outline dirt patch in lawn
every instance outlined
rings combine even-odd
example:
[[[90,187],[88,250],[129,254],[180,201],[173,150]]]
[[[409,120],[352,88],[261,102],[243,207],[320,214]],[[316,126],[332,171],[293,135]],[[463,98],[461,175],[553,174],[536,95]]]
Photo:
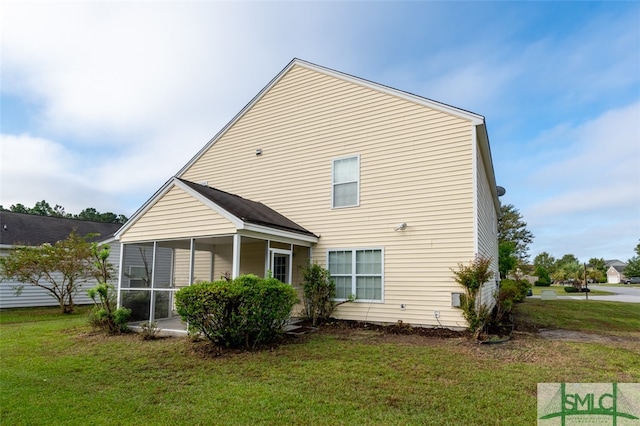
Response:
[[[545,339],[579,342],[598,343],[610,343],[614,342],[617,343],[629,341],[640,341],[640,339],[629,336],[622,337],[618,336],[588,333],[570,330],[558,329],[540,329],[538,332],[539,336]]]

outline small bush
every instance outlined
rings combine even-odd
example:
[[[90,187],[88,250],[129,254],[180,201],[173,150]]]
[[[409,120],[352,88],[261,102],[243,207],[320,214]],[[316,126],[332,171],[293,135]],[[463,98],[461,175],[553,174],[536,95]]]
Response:
[[[464,288],[465,293],[460,296],[460,307],[463,311],[463,315],[469,326],[469,329],[473,334],[476,339],[482,330],[489,322],[491,318],[491,313],[487,306],[483,304],[477,303],[478,294],[483,284],[489,281],[493,276],[491,269],[491,258],[477,256],[468,266],[458,262],[458,270],[451,269],[457,282]]]
[[[141,330],[140,335],[143,340],[154,340],[157,336],[160,331],[160,329],[157,322],[145,322],[141,324]]]
[[[107,334],[118,334],[128,331],[127,324],[131,315],[131,310],[123,307],[115,309],[115,298],[113,286],[106,283],[102,283],[88,290],[87,294],[91,297],[94,302],[94,306],[89,315],[89,323],[96,329],[100,329]]]
[[[519,280],[503,279],[500,283],[500,289],[503,290],[509,294],[513,301],[517,303],[524,301],[530,286],[529,282],[525,280]]]
[[[356,299],[354,295],[350,296],[346,301],[340,302],[336,302],[332,299],[335,297],[335,283],[330,277],[329,271],[316,264],[308,266],[304,271],[303,276],[303,288],[305,312],[308,319],[312,321],[313,327],[319,322],[328,321],[336,306],[345,303],[351,302]]]
[[[510,314],[515,304],[523,301],[526,297],[529,287],[528,281],[522,280],[515,280],[505,279],[500,282],[500,287],[496,294],[496,306],[493,315],[495,316],[492,320],[494,323],[499,324]]]
[[[568,293],[577,293],[578,291],[578,289],[576,287],[572,286],[564,286],[564,291]]]
[[[176,309],[184,321],[189,323],[190,332],[200,332],[213,343],[230,347],[241,347],[250,348],[260,344],[271,343],[283,335],[283,328],[290,316],[292,307],[297,301],[297,295],[292,287],[273,278],[262,279],[254,275],[244,275],[232,280],[200,283],[183,288],[176,293]]]
[[[539,287],[549,287],[551,284],[551,282],[544,281],[538,280],[536,282],[535,280],[534,286]]]

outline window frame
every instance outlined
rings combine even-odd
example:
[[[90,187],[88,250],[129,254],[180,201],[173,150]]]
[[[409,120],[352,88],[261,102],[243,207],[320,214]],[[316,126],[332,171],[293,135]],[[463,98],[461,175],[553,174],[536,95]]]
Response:
[[[348,247],[346,248],[335,248],[327,249],[326,254],[326,262],[327,270],[330,270],[330,262],[329,264],[330,253],[335,252],[351,252],[351,274],[342,274],[330,275],[331,279],[335,277],[351,276],[351,295],[356,295],[357,287],[357,277],[380,277],[380,299],[360,299],[356,298],[353,302],[368,303],[384,303],[384,294],[385,284],[384,280],[385,266],[385,254],[384,247],[358,247],[354,248]],[[361,252],[364,251],[379,251],[381,261],[379,274],[358,274],[356,262],[357,258],[357,252]],[[334,298],[335,301],[343,301],[348,300],[345,298]]]
[[[331,185],[331,205],[332,209],[338,209],[354,207],[359,207],[360,199],[360,187],[361,169],[360,171],[361,158],[359,154],[354,155],[350,155],[333,159],[332,162]],[[344,160],[352,159],[355,158],[357,162],[357,176],[355,181],[335,182],[336,167],[336,162]],[[347,184],[356,182],[356,197],[355,204],[351,204],[340,206],[335,206],[335,189],[336,185]]]
[[[134,283],[136,284],[140,282],[144,285],[144,279],[146,278],[147,272],[145,265],[129,265],[128,284],[128,289],[145,289],[143,290],[151,289],[151,281],[147,287],[141,285],[139,286],[131,285]],[[135,267],[136,273],[133,272]]]

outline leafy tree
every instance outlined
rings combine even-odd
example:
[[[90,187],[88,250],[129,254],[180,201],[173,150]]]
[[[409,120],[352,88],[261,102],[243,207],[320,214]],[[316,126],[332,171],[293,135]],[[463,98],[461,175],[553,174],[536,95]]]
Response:
[[[599,283],[606,282],[606,274],[599,269],[589,266],[587,268],[587,276],[589,280],[592,280],[589,282],[594,282]]]
[[[533,264],[535,269],[543,268],[549,273],[553,273],[555,268],[556,259],[553,256],[546,252],[542,252],[535,257]]]
[[[32,207],[29,211],[31,215],[32,214],[44,216],[54,216],[54,209],[44,200],[37,202],[36,203],[33,208]]]
[[[574,286],[578,287],[582,281],[584,277],[584,266],[577,261],[573,261],[569,260],[568,262],[560,263],[555,272],[551,275],[554,280],[559,281],[567,281],[572,282]]]
[[[564,265],[570,263],[580,263],[579,259],[574,255],[572,254],[565,254],[562,258],[558,259],[555,264],[556,268],[560,268]]]
[[[591,258],[588,262],[587,276],[595,282],[606,282],[606,261],[602,258]]]
[[[640,277],[640,241],[636,246],[634,250],[636,255],[627,261],[627,265],[624,270],[624,275],[627,277]]]
[[[11,205],[9,209],[5,209],[4,207],[0,206],[0,210],[3,211],[9,211],[19,213],[24,213],[28,214],[30,213],[30,209],[20,203],[13,205]]]
[[[7,211],[45,216],[69,218],[107,223],[123,223],[127,221],[127,216],[115,214],[111,212],[101,213],[94,208],[86,208],[76,215],[66,212],[64,207],[57,204],[52,208],[49,203],[44,200],[37,202],[31,209],[19,203],[11,206],[7,209],[0,205],[0,211]]]
[[[537,266],[534,271],[537,278],[536,285],[540,285],[537,283],[539,282],[542,284],[549,285],[551,282],[551,278],[549,273],[547,269],[543,266]]]
[[[528,249],[529,245],[533,240],[534,236],[527,228],[527,223],[522,220],[522,216],[518,210],[511,204],[501,205],[501,216],[498,222],[498,239],[500,243],[505,242],[510,242],[514,244],[514,255],[522,264],[526,263],[528,256]]]
[[[507,278],[509,272],[516,268],[518,263],[518,259],[515,255],[515,243],[508,241],[504,241],[499,243],[499,272],[501,278]]]
[[[15,248],[5,257],[0,258],[0,276],[42,288],[48,291],[58,302],[62,313],[72,312],[74,308],[73,297],[76,293],[78,285],[91,277],[93,268],[91,245],[86,239],[92,235],[82,237],[74,231],[65,239],[59,241],[52,245],[47,243],[34,247],[29,246]],[[23,286],[16,288],[16,293],[20,294]]]

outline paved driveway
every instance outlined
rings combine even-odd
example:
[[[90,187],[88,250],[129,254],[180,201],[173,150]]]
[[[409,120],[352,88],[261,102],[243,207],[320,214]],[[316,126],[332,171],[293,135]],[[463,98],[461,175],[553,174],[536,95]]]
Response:
[[[615,287],[592,285],[588,286],[594,290],[599,290],[617,293],[615,295],[603,296],[589,296],[590,299],[597,300],[602,300],[615,301],[635,303],[640,303],[640,287],[623,286]]]
[[[589,285],[590,289],[616,293],[613,295],[606,295],[602,296],[592,295],[588,296],[589,300],[616,301],[619,302],[640,303],[640,288],[636,287],[625,286],[613,287],[607,286]],[[558,299],[585,299],[585,293],[580,293],[579,295],[563,296],[558,295]],[[534,298],[540,298],[540,296],[530,296]]]

